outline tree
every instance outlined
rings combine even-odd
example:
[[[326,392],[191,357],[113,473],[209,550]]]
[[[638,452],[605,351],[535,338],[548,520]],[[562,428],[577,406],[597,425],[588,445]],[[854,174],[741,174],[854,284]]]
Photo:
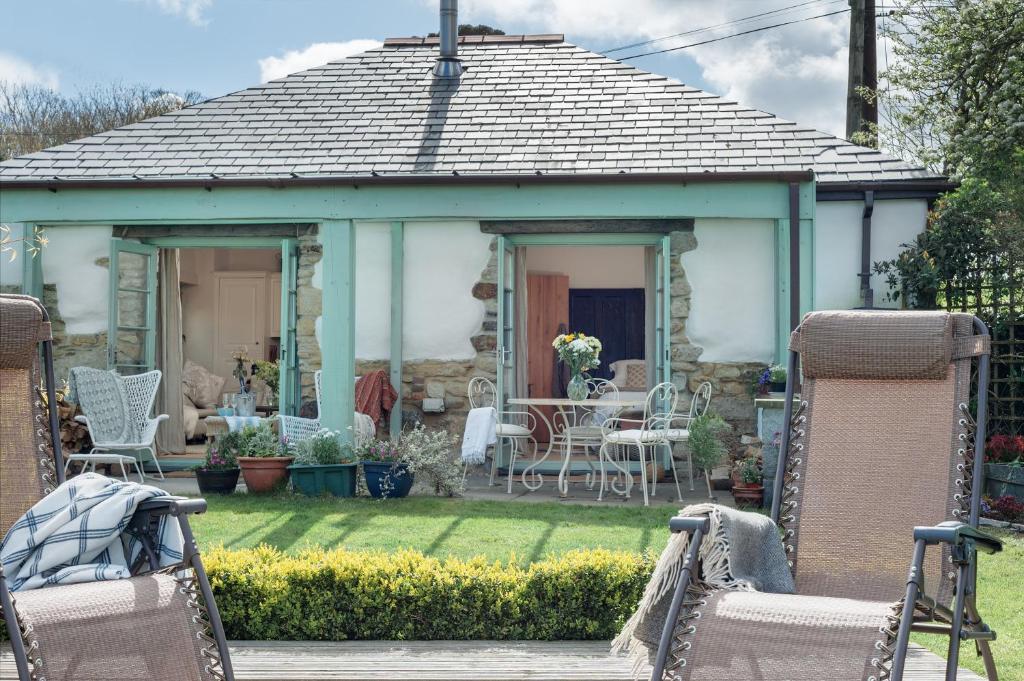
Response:
[[[199,102],[203,98],[196,92],[187,92],[182,95],[144,85],[116,83],[80,91],[72,95],[65,95],[39,85],[29,85],[0,81],[0,161],[58,145],[179,109]]]
[[[487,25],[481,24],[476,25],[468,24],[458,24],[457,34],[460,36],[479,35],[505,35],[504,31]],[[437,37],[440,35],[436,32],[430,32],[427,37]]]
[[[1024,7],[1019,0],[907,0],[884,21],[883,34],[892,42],[893,60],[882,74],[880,91],[870,95],[879,97],[887,118],[878,129],[883,144],[903,158],[915,159],[935,170],[954,177],[976,176],[987,180],[1016,206],[1018,214],[1024,214]]]

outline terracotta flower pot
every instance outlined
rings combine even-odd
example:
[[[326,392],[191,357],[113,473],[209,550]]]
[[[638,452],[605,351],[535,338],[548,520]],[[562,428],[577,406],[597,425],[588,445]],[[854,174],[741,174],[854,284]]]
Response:
[[[293,462],[294,457],[239,457],[238,462],[247,488],[250,493],[265,493],[270,492],[287,480],[289,472],[287,466]]]
[[[764,489],[762,485],[758,484],[748,484],[742,483],[733,487],[732,493],[736,502],[740,504],[744,504],[754,506],[760,506],[763,501],[763,495]]]

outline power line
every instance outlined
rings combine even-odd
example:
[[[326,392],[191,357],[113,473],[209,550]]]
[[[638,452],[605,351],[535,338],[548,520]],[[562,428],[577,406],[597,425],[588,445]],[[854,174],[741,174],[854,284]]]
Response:
[[[849,12],[849,7],[844,9],[800,19],[792,20],[715,38],[680,46],[621,57],[620,61],[670,52],[713,43],[732,38],[738,37],[771,29],[795,24]]]
[[[600,51],[606,54],[651,44],[678,37],[695,34],[736,24],[745,23],[754,19],[784,12],[814,4],[818,4],[826,0],[804,0],[806,1],[792,5],[720,23],[652,39]],[[827,4],[833,4],[845,0],[828,0]]]

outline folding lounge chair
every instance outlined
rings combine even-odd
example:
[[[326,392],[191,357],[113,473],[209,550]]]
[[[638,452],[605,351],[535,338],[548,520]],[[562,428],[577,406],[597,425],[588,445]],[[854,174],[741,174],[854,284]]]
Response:
[[[20,680],[141,679],[148,681],[231,681],[233,676],[221,620],[186,515],[205,511],[205,501],[160,496],[140,505],[128,529],[145,547],[129,579],[57,586],[11,593],[0,567],[0,602]],[[0,294],[0,531],[5,532],[36,502],[64,480],[57,411],[46,409],[39,391],[41,367],[45,372],[45,404],[55,404],[50,327],[46,312],[35,298]],[[159,570],[154,536],[160,515],[176,519],[184,536],[184,555],[181,564]]]
[[[997,678],[989,644],[996,634],[983,623],[975,604],[977,551],[999,552],[1002,543],[977,529],[982,487],[990,340],[984,323],[969,315],[940,312],[845,311],[808,313],[790,341],[785,419],[790,425],[783,434],[772,516],[780,532],[797,593],[785,594],[709,588],[697,552],[711,525],[707,517],[674,518],[670,529],[691,535],[678,580],[659,605],[669,611],[653,663],[653,679],[720,681],[759,679],[853,679],[898,681],[902,680],[911,630],[950,635],[946,680],[955,681],[961,640],[973,640],[991,681]],[[798,406],[792,401],[799,367],[804,377]],[[967,406],[976,399],[976,415]]]

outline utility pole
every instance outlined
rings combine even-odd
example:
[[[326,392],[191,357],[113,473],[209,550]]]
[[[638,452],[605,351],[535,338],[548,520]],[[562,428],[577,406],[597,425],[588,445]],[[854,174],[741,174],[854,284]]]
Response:
[[[872,125],[877,125],[878,120],[877,101],[868,101],[859,91],[863,87],[873,92],[877,90],[876,19],[876,0],[849,0],[850,8],[850,31],[846,129],[846,138],[851,138],[855,133],[868,131]],[[877,136],[872,134],[873,146],[877,146]]]

